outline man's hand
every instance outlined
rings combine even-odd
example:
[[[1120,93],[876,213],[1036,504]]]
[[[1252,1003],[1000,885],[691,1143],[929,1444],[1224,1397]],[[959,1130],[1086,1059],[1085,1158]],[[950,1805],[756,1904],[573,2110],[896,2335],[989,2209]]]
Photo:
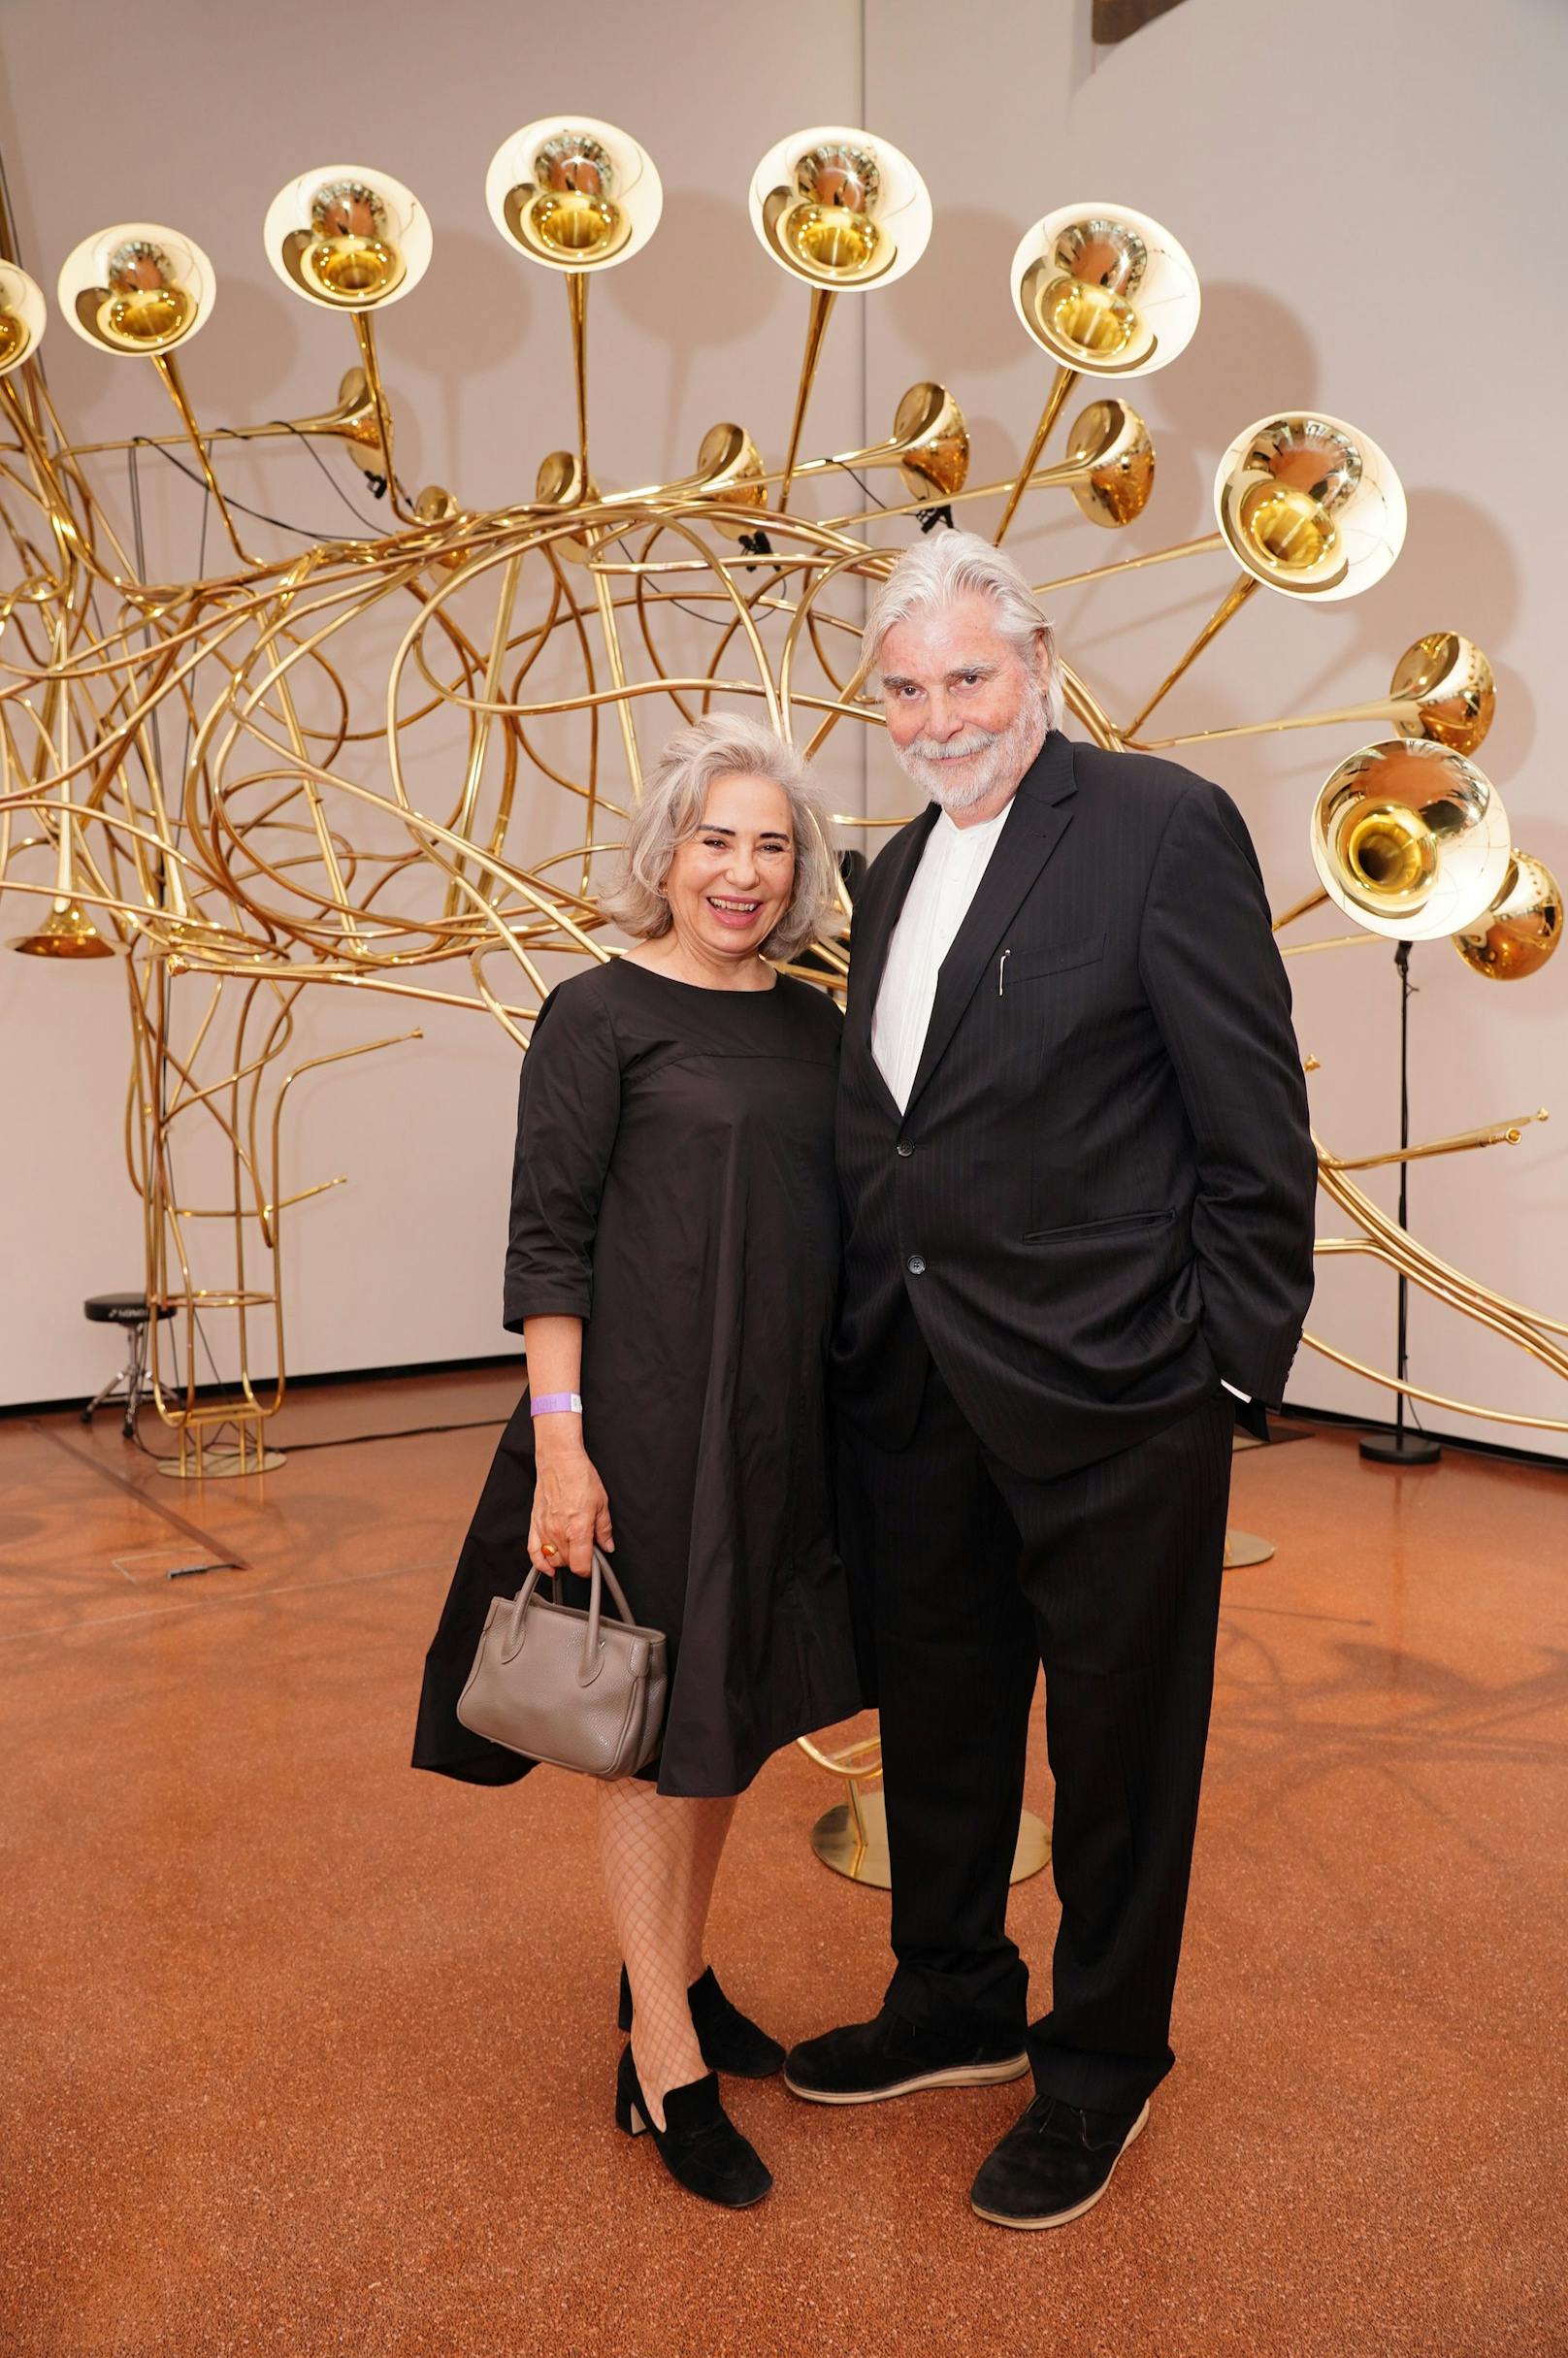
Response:
[[[529,1561],[546,1575],[565,1568],[586,1577],[591,1571],[594,1542],[607,1554],[613,1553],[612,1525],[606,1491],[583,1446],[577,1418],[539,1418],[535,1429],[538,1473],[528,1539]],[[544,1428],[559,1422],[574,1428],[558,1436],[547,1434]]]

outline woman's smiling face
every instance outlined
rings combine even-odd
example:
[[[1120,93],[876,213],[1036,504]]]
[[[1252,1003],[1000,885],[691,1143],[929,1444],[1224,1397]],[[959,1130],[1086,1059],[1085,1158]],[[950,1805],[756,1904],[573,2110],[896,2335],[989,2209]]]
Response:
[[[678,941],[702,960],[753,958],[788,911],[795,886],[795,845],[789,800],[776,781],[753,772],[718,776],[709,786],[701,828],[675,850],[664,886]]]

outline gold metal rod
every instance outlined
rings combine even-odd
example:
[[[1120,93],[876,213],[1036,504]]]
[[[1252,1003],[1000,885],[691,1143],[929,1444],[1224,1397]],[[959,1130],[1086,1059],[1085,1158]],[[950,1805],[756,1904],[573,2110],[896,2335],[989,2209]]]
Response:
[[[1117,730],[1097,699],[1058,648],[1056,663],[1057,672],[1068,706],[1083,722],[1096,743],[1107,749],[1120,749],[1121,739]]]
[[[1362,1228],[1371,1249],[1454,1306],[1539,1355],[1543,1331],[1568,1336],[1568,1324],[1514,1302],[1441,1261],[1374,1202],[1353,1179],[1334,1169],[1317,1136],[1312,1140],[1320,1162],[1320,1182],[1330,1198]],[[1568,1379],[1568,1355],[1547,1345],[1550,1364]]]
[[[1351,946],[1364,946],[1387,939],[1383,935],[1364,931],[1350,934],[1329,937],[1307,943],[1291,945],[1282,950],[1282,958],[1297,957]]]
[[[593,497],[589,461],[587,408],[587,311],[590,281],[588,272],[572,270],[567,276],[575,398],[579,475],[578,497],[583,500]]]
[[[355,311],[351,315],[375,412],[386,472],[387,495],[393,511],[405,524],[420,521],[402,501],[395,474],[393,421],[379,368],[374,318],[369,311]]]
[[[472,826],[476,808],[495,713],[490,707],[499,694],[509,631],[523,561],[523,552],[513,553],[504,572],[484,680],[484,703],[474,716],[470,752],[463,788],[452,825],[465,835]],[[443,919],[457,915],[458,897],[455,884],[448,884],[441,910]]]
[[[1039,456],[1071,388],[1078,382],[1079,373],[1060,366],[1025,459],[1016,478],[996,532],[995,540],[999,547],[1032,475]]]
[[[1518,1145],[1524,1128],[1550,1119],[1548,1109],[1540,1107],[1533,1112],[1492,1126],[1480,1128],[1410,1148],[1358,1159],[1326,1156],[1323,1159],[1331,1168],[1343,1171],[1363,1170],[1501,1144]]]
[[[1153,751],[1252,736],[1348,723],[1389,721],[1398,724],[1419,722],[1422,708],[1419,700],[1412,699],[1386,699],[1331,710],[1181,734],[1160,739],[1141,741],[1140,750]]]
[[[1035,585],[1036,593],[1043,596],[1060,589],[1095,581],[1160,564],[1176,561],[1194,555],[1220,552],[1226,547],[1224,536],[1219,531],[1161,549],[1129,556]]]
[[[1319,889],[1297,901],[1273,920],[1271,931],[1278,933],[1304,915],[1328,901],[1328,895],[1325,889]]]
[[[827,326],[835,299],[834,290],[816,287],[811,293],[807,331],[787,454],[777,500],[777,512],[782,516],[787,507],[808,402],[818,366]]]
[[[1120,732],[1125,741],[1130,743],[1138,729],[1193,662],[1259,586],[1257,575],[1243,572],[1183,656],[1133,719]]]
[[[275,1211],[281,1209],[290,1198],[279,1199],[277,1193],[280,1162],[280,1129],[285,1100],[293,1083],[309,1071],[424,1036],[422,1031],[416,1028],[410,1032],[354,1045],[309,1059],[283,1076],[274,1101],[272,1122],[271,1156],[273,1194],[263,1208],[262,1230],[265,1241],[271,1246],[276,1242]],[[327,1188],[344,1183],[341,1181],[328,1181]]]
[[[1426,1404],[1455,1413],[1530,1429],[1568,1432],[1568,1420],[1529,1416],[1459,1400],[1389,1376],[1331,1347],[1309,1332],[1303,1332],[1302,1341],[1329,1360],[1383,1387]]]
[[[260,562],[245,548],[212,468],[206,445],[187,398],[175,357],[170,353],[152,355],[153,363],[183,423],[188,441],[196,455],[207,488],[213,499],[233,547],[244,565],[251,568]]]

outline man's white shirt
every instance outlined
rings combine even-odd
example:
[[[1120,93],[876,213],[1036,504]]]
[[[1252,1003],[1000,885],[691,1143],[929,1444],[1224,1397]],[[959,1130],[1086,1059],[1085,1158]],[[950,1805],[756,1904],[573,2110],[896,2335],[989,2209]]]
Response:
[[[1010,801],[996,817],[960,829],[944,810],[938,812],[894,930],[873,1013],[872,1045],[874,1059],[900,1111],[906,1108],[929,1028],[939,969],[970,905],[1012,807]]]
[[[906,1108],[930,1025],[939,969],[971,904],[1012,807],[1011,801],[994,818],[960,829],[944,810],[937,814],[894,930],[872,1016],[872,1055],[900,1112]],[[1251,1397],[1222,1378],[1225,1390],[1244,1402]]]

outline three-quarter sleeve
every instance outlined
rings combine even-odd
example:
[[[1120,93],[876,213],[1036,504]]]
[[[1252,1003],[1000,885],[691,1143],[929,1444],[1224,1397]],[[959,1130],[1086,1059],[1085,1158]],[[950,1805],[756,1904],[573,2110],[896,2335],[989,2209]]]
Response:
[[[594,1244],[602,1193],[621,1116],[621,1071],[614,1032],[599,991],[586,976],[559,987],[541,1006],[522,1067],[504,1293],[504,1325],[519,1332],[526,1318],[555,1314],[588,1319],[592,1307]]]

